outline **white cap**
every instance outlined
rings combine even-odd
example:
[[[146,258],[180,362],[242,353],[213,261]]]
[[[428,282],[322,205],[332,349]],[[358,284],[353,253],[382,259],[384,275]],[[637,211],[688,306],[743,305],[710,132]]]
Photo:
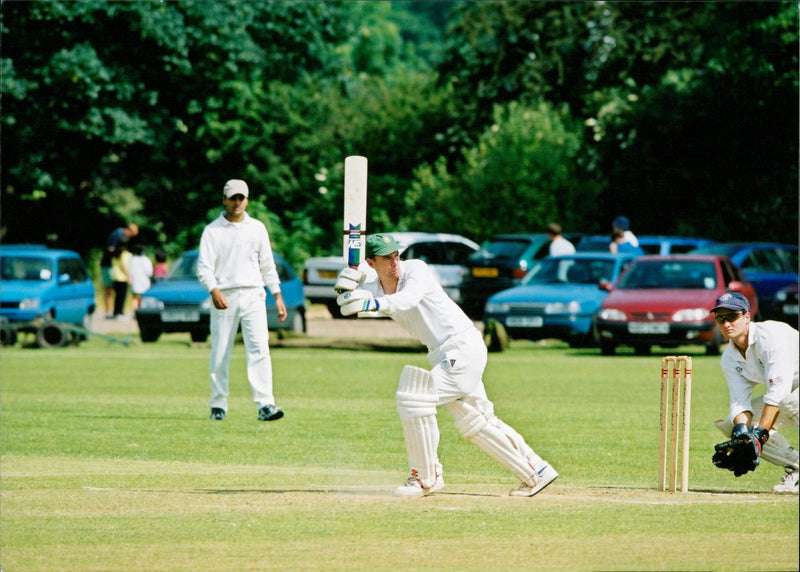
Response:
[[[233,179],[228,181],[227,181],[224,187],[223,193],[226,198],[229,198],[235,195],[240,194],[247,198],[249,194],[248,186],[245,181],[237,179]]]

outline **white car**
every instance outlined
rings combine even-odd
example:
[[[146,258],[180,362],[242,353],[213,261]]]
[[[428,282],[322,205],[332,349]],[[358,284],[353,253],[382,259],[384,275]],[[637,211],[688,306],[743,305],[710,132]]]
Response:
[[[473,241],[460,235],[440,233],[410,232],[391,232],[390,234],[401,247],[400,257],[404,259],[420,259],[428,263],[439,279],[447,294],[458,304],[461,299],[461,283],[466,270],[464,263],[467,257],[478,249],[479,245]],[[342,318],[336,303],[336,295],[333,289],[339,272],[345,267],[344,256],[311,257],[304,263],[303,278],[304,294],[309,302],[325,304],[334,318]],[[374,272],[364,262],[361,269],[367,273]]]

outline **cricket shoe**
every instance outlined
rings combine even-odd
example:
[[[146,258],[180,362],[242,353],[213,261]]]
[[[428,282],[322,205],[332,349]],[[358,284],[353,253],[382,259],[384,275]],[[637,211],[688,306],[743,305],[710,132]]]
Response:
[[[532,487],[522,482],[518,488],[511,491],[509,496],[518,496],[527,497],[534,496],[560,476],[549,464],[545,464],[542,468],[537,471],[538,475],[537,484]]]
[[[435,481],[431,487],[429,488],[424,487],[422,481],[418,478],[416,470],[412,470],[412,472],[406,483],[395,490],[395,494],[399,496],[412,497],[420,497],[428,495],[443,488],[444,484],[443,478],[441,474],[437,474]]]
[[[798,470],[793,470],[792,472],[788,472],[781,480],[779,483],[772,488],[773,493],[788,494],[798,494],[799,488],[799,479]]]
[[[210,417],[211,420],[224,420],[225,418],[225,410],[220,408],[211,408],[211,412]]]
[[[278,407],[272,404],[268,404],[259,410],[258,419],[260,421],[272,421],[280,419],[284,416],[284,412]]]

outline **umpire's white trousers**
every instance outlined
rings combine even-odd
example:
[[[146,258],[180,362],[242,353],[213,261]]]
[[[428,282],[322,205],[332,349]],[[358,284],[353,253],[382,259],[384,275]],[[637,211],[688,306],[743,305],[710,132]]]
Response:
[[[274,403],[271,357],[268,342],[269,337],[266,308],[266,291],[262,288],[237,288],[223,291],[227,299],[228,309],[218,310],[212,306],[210,312],[211,351],[209,363],[211,391],[210,407],[227,410],[227,399],[229,392],[229,376],[231,355],[240,323],[246,352],[247,374],[253,397],[259,408]]]

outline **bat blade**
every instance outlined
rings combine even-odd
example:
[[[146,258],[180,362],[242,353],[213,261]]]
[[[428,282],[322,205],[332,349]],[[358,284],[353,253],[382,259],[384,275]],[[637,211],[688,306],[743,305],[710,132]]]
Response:
[[[364,253],[366,230],[367,180],[367,158],[362,156],[349,156],[345,158],[344,179],[343,255],[347,265],[356,269],[364,258]]]

